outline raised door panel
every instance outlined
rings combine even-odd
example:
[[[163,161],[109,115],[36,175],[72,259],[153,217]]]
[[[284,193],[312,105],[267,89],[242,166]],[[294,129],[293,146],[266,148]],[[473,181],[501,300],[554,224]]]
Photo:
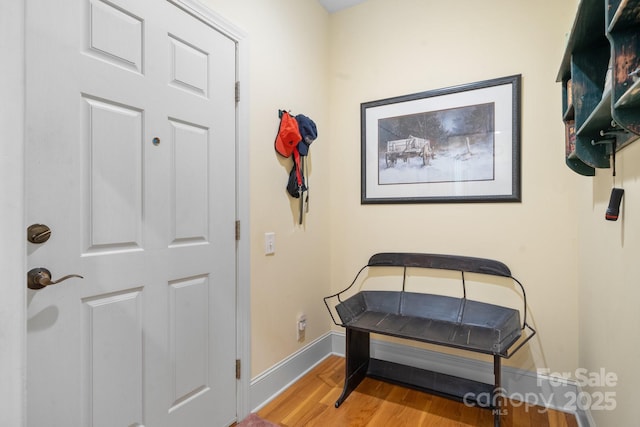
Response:
[[[136,108],[102,100],[94,99],[84,96],[84,139],[85,143],[84,170],[84,195],[86,228],[84,234],[84,245],[86,253],[136,249],[142,248],[142,171],[142,140],[143,112]]]
[[[111,3],[99,0],[89,1],[88,44],[88,53],[113,64],[139,73],[143,73],[143,20],[131,12],[117,6]]]
[[[206,97],[208,96],[209,62],[209,54],[204,50],[195,46],[195,45],[182,40],[173,35],[169,34],[170,60],[170,72],[169,81],[172,86],[188,91],[194,94]]]
[[[188,401],[209,390],[209,335],[209,281],[207,276],[200,276],[173,281],[169,283],[170,295],[170,351],[172,363],[172,389],[173,401],[170,412]]]
[[[95,427],[127,426],[132,427],[144,425],[143,412],[143,340],[142,317],[142,289],[138,288],[112,294],[93,297],[84,300],[84,311],[83,322],[85,330],[83,344],[83,360],[85,384],[85,425]]]
[[[171,129],[172,165],[170,173],[171,178],[171,189],[170,200],[172,216],[171,221],[173,233],[171,245],[184,245],[207,242],[209,238],[209,220],[210,216],[209,205],[209,133],[207,128],[192,124],[172,119],[168,121]]]

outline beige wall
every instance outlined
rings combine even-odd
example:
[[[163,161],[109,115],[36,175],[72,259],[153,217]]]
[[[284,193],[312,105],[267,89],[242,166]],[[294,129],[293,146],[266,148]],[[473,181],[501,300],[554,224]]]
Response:
[[[586,388],[595,397],[598,393],[615,392],[616,411],[592,410],[593,416],[599,426],[623,426],[637,425],[637,386],[640,382],[638,332],[640,325],[640,312],[638,305],[640,298],[640,263],[638,259],[640,255],[640,204],[640,142],[636,142],[618,152],[616,160],[617,168],[616,186],[624,188],[625,192],[620,217],[617,222],[606,221],[604,217],[612,185],[612,170],[598,170],[595,178],[582,178],[578,187],[577,222],[579,226],[579,262],[578,266],[580,283],[579,366],[591,372],[598,372],[602,369],[618,376],[616,386],[600,388]]]
[[[559,116],[560,87],[555,81],[566,35],[574,16],[573,1],[518,2],[499,0],[480,6],[473,0],[460,1],[453,15],[450,4],[405,0],[393,1],[373,0],[330,16],[314,1],[281,0],[237,2],[229,0],[207,0],[206,4],[247,32],[250,52],[251,176],[252,376],[262,372],[330,329],[321,297],[348,284],[356,270],[376,251],[427,251],[489,257],[504,261],[527,286],[532,319],[540,338],[509,362],[526,369],[546,367],[554,371],[574,370],[578,361],[577,234],[574,219],[578,178],[563,165],[563,128]],[[523,203],[477,204],[360,205],[360,102],[499,77],[522,73],[522,175]],[[312,148],[311,209],[302,228],[296,224],[297,205],[283,192],[290,162],[281,160],[273,151],[278,107],[310,115],[319,126],[319,137]],[[309,316],[306,343],[295,342],[295,317],[302,310]],[[276,256],[262,255],[263,233],[276,231]],[[380,226],[398,215],[404,219],[392,231]]]
[[[250,52],[250,127],[251,174],[252,376],[259,374],[329,330],[330,324],[320,297],[345,287],[370,255],[378,251],[426,251],[489,257],[504,261],[527,287],[531,318],[540,335],[508,364],[527,369],[547,368],[553,372],[574,372],[579,366],[593,371],[603,367],[621,377],[617,390],[617,412],[593,412],[600,425],[629,425],[638,354],[637,346],[632,346],[640,316],[633,307],[639,296],[632,279],[638,274],[638,227],[626,219],[635,217],[634,195],[640,193],[637,169],[640,147],[630,146],[619,155],[619,183],[627,189],[622,219],[616,223],[603,221],[611,181],[607,170],[592,178],[579,177],[563,164],[563,128],[560,118],[560,85],[555,82],[567,32],[571,29],[577,0],[515,1],[511,0],[439,2],[412,0],[373,0],[330,16],[315,1],[283,0],[258,1],[206,0],[206,4],[247,32]],[[522,203],[464,204],[360,205],[360,103],[369,101],[515,74],[522,74]],[[297,205],[283,192],[290,163],[273,152],[278,107],[310,115],[319,126],[319,138],[312,148],[311,209],[303,226],[296,225]],[[310,319],[305,343],[295,341],[295,317],[304,310]],[[263,233],[276,231],[276,256],[262,255]],[[391,219],[401,217],[392,230],[384,226]]]
[[[507,363],[525,369],[575,370],[578,359],[578,283],[576,266],[578,257],[577,230],[575,223],[576,186],[580,181],[563,163],[563,127],[560,116],[560,86],[555,81],[564,47],[565,34],[571,27],[575,7],[572,1],[547,0],[535,2],[506,0],[442,2],[370,0],[362,5],[332,16],[331,23],[331,199],[332,203],[331,240],[332,284],[335,290],[347,285],[358,268],[376,251],[409,251],[458,254],[493,258],[505,262],[525,285],[534,326],[540,336]],[[522,73],[522,203],[466,204],[360,205],[360,103],[368,101],[489,79]]]

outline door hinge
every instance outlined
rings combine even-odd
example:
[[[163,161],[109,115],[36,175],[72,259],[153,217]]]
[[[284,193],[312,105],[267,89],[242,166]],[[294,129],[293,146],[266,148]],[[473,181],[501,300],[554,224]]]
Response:
[[[240,239],[240,220],[236,220],[235,225],[235,237],[236,241],[239,241]]]
[[[235,101],[237,104],[240,100],[240,83],[241,82],[237,81],[235,83]]]
[[[235,376],[236,374],[236,379],[241,379],[241,363],[240,359],[236,359],[236,366],[235,371],[236,369]]]

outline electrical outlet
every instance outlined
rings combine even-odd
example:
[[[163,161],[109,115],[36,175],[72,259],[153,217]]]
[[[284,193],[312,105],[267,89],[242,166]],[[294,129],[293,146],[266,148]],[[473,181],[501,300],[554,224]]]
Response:
[[[264,249],[265,255],[270,255],[275,254],[275,233],[273,232],[267,232],[266,234],[265,232]]]
[[[297,339],[298,342],[301,342],[305,340],[305,334],[307,322],[307,318],[305,314],[303,313],[302,313],[298,315],[296,323]]]

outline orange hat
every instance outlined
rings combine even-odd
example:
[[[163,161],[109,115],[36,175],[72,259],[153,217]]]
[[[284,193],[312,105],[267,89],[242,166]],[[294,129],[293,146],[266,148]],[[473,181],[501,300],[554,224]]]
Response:
[[[285,111],[281,111],[281,118],[279,130],[275,142],[275,150],[281,155],[288,158],[293,152],[295,148],[302,139],[296,119],[290,115]]]

